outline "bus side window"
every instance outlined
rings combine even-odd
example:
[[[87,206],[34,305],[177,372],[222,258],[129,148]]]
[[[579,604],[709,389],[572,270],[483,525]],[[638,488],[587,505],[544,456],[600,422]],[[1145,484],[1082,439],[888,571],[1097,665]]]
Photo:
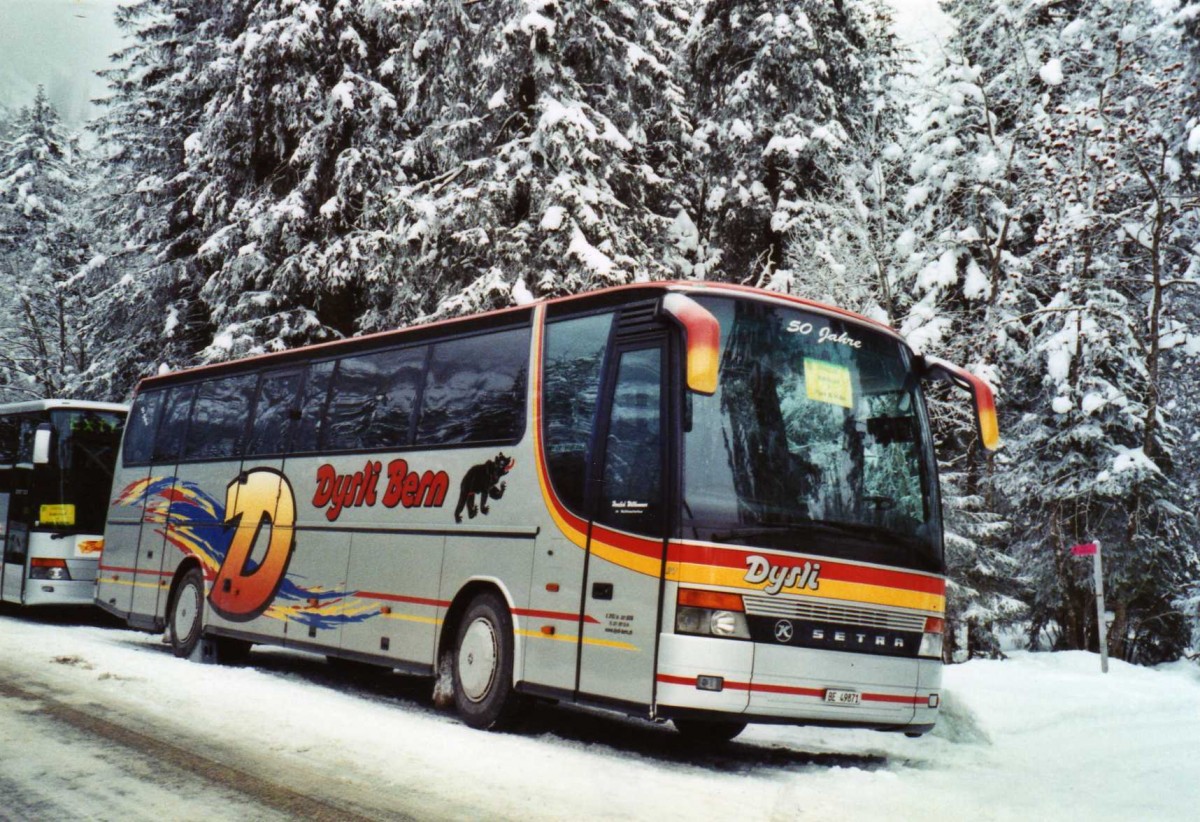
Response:
[[[432,352],[417,429],[416,444],[432,446],[514,441],[520,436],[524,422],[526,373],[529,355],[529,328],[517,328],[437,343]]]
[[[306,376],[300,408],[301,413],[289,451],[299,453],[310,453],[319,450],[326,404],[335,369],[335,361],[325,361],[310,365]]]
[[[593,428],[602,365],[612,325],[612,313],[547,323],[545,342],[543,400],[543,427],[548,470],[554,489],[565,504],[577,512],[583,513],[587,450]]]
[[[256,375],[248,374],[207,381],[200,385],[191,414],[183,455],[183,459],[226,459],[240,456],[243,437],[249,415],[251,401],[255,387]]]
[[[298,421],[293,415],[303,375],[301,371],[264,374],[259,384],[248,441],[245,451],[246,456],[276,455],[283,454],[288,450],[291,434]]]
[[[195,391],[195,385],[187,385],[168,389],[165,407],[160,419],[153,449],[153,463],[177,462],[181,452]]]
[[[165,392],[157,391],[138,395],[129,417],[128,428],[124,441],[123,462],[125,466],[149,464],[153,453],[154,435]]]
[[[418,347],[401,350],[386,350],[351,356],[339,361],[334,390],[329,405],[324,447],[333,450],[376,449],[408,446],[413,407],[425,365],[426,348]]]

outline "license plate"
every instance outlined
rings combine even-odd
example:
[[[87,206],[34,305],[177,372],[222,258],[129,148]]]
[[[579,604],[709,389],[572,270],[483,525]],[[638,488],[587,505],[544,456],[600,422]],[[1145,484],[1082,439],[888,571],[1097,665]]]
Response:
[[[856,705],[860,704],[860,695],[858,692],[842,690],[826,689],[824,697],[824,702],[829,704],[844,705]]]

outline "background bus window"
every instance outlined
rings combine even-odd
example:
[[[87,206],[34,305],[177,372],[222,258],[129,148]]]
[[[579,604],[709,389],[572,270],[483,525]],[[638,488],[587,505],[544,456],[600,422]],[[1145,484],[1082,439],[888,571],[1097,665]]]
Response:
[[[293,409],[297,407],[297,395],[301,386],[303,371],[265,373],[260,381],[245,452],[247,456],[276,455],[285,453],[289,446],[292,429],[300,421],[292,415]]]
[[[524,418],[525,380],[529,354],[529,328],[520,328],[438,343],[433,347],[417,432],[416,443],[423,445],[446,445],[513,441],[520,436]]]
[[[153,449],[153,463],[176,462],[180,455],[185,437],[187,424],[195,391],[194,384],[168,389],[166,403],[158,428]]]
[[[549,323],[546,329],[543,380],[543,423],[547,468],[555,491],[564,504],[580,513],[583,509],[588,446],[593,428],[602,366],[612,324],[612,313]]]
[[[155,431],[165,392],[157,391],[138,395],[130,414],[124,446],[124,465],[146,464],[150,462],[153,452]]]
[[[408,444],[414,403],[424,368],[426,349],[422,347],[400,350],[390,350],[352,356],[339,361],[333,392],[330,398],[324,446],[331,450],[377,449],[401,447]]]
[[[301,405],[301,414],[290,450],[299,453],[307,453],[319,450],[322,424],[324,417],[326,404],[335,369],[335,361],[325,361],[308,366]]]
[[[183,455],[183,459],[228,459],[239,455],[242,437],[250,412],[250,404],[257,376],[250,374],[211,380],[200,385],[192,411]]]
[[[50,416],[55,432],[56,454],[43,480],[39,481],[38,498],[43,505],[55,505],[73,510],[72,520],[55,523],[59,529],[74,533],[103,534],[113,470],[125,422],[125,414],[90,410],[63,409],[51,411]]]

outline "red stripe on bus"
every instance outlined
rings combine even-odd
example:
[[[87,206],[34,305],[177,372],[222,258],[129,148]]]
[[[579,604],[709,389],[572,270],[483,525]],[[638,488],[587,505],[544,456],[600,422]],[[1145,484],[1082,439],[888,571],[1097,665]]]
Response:
[[[772,693],[823,698],[826,689],[808,688],[760,683],[751,683],[733,682],[726,680],[723,687],[728,690],[743,690],[751,692]],[[902,695],[863,693],[860,698],[864,701],[910,704],[922,704],[927,702],[927,697]],[[697,678],[659,674],[656,678],[659,683],[696,687]]]
[[[406,596],[376,592],[359,591],[355,594],[360,597],[387,601],[400,602],[412,604],[425,605],[433,607],[448,607],[451,603],[447,601],[418,597]]]
[[[759,549],[731,549],[718,546],[672,542],[669,547],[668,561],[672,562],[742,569],[746,569],[746,557],[751,554],[762,556],[770,562],[785,566],[799,565],[806,561],[819,562],[821,579],[874,585],[882,587],[903,589],[939,595],[945,595],[945,579],[938,577],[881,568],[853,565],[813,555],[795,555],[774,553]]]
[[[153,575],[163,577],[173,576],[173,572],[167,571],[159,571],[148,569],[140,569],[125,567],[106,565],[102,564],[97,567],[102,571],[108,571],[137,574]]]
[[[514,614],[521,616],[536,618],[555,619],[569,621],[578,621],[580,614],[567,612],[556,612],[543,610],[527,609],[514,609]],[[589,615],[584,615],[584,622],[588,624],[600,624],[597,619]]]

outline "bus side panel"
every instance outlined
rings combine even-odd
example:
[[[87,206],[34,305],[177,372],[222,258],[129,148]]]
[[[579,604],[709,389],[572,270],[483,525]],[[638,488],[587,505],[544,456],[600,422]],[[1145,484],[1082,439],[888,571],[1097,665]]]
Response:
[[[530,623],[538,635],[525,644],[524,676],[528,682],[557,689],[574,691],[576,684],[576,669],[578,654],[579,609],[585,551],[562,537],[554,530],[538,536],[529,604]],[[545,641],[539,630],[544,625],[552,626],[557,641]],[[542,616],[540,622],[534,615]]]
[[[388,656],[401,660],[432,667],[439,619],[439,584],[445,537],[439,534],[386,533],[354,533],[351,540],[347,590],[353,592],[344,609],[341,645],[343,652]],[[343,539],[343,534],[329,534],[329,538]]]
[[[149,498],[149,484],[150,470],[148,466],[122,468],[119,464],[115,470],[111,497],[105,531],[104,547],[101,555],[96,593],[96,604],[123,618],[128,618],[132,608],[132,595],[137,578],[136,569],[138,549],[143,518]]]
[[[292,556],[303,547],[310,550],[305,537],[294,531],[296,504],[294,493],[282,472],[283,460],[258,458],[241,462],[223,462],[203,467],[206,476],[205,489],[219,504],[219,512],[210,530],[211,538],[202,543],[209,600],[207,622],[214,626],[260,637],[267,641],[281,642],[285,634],[286,616],[294,602],[283,597],[285,585],[268,579],[263,593],[269,595],[274,588],[274,597],[268,601],[245,598],[224,610],[214,607],[213,602],[222,602],[218,587],[228,593],[246,586],[247,595],[254,583],[244,583],[256,575],[250,568],[259,568],[275,539],[277,550],[290,551]],[[224,568],[226,558],[232,553],[240,557],[247,548],[249,564],[235,562]],[[247,612],[237,613],[234,608],[249,608]],[[284,512],[281,523],[279,510],[282,506]],[[272,574],[270,568],[259,573]],[[281,533],[275,533],[277,524]]]

